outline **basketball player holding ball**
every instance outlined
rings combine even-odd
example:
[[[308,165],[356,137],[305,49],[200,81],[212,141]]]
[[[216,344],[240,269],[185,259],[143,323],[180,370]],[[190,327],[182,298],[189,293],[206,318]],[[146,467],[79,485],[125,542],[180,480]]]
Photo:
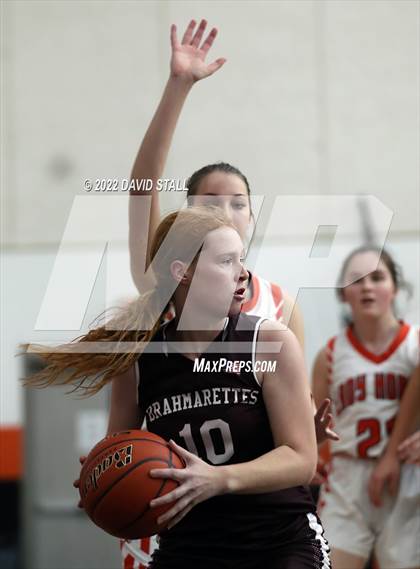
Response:
[[[366,246],[353,252],[344,263],[339,280],[339,298],[351,308],[351,322],[345,330],[329,341],[327,346],[318,354],[313,373],[313,389],[316,402],[331,396],[335,427],[340,434],[340,441],[332,443],[332,459],[327,479],[321,490],[319,509],[332,549],[332,563],[335,569],[362,569],[373,551],[381,569],[406,569],[420,567],[420,550],[418,544],[420,509],[420,471],[415,464],[401,463],[397,451],[399,443],[411,432],[415,431],[415,416],[418,412],[419,380],[419,326],[408,326],[394,315],[393,303],[401,285],[401,275],[392,257],[387,252]],[[400,412],[400,402],[407,384],[408,400],[404,394],[403,407]]]
[[[138,428],[145,416],[148,430],[170,441],[171,447],[186,463],[185,469],[153,469],[150,476],[178,481],[178,487],[167,495],[152,501],[151,506],[158,507],[169,501],[174,506],[157,521],[169,528],[160,534],[160,548],[153,554],[152,569],[189,569],[239,566],[250,569],[320,569],[329,567],[328,547],[307,486],[315,471],[317,451],[310,390],[301,349],[293,333],[277,323],[263,318],[241,314],[248,274],[242,265],[243,243],[236,229],[219,208],[187,208],[164,218],[156,231],[151,250],[156,285],[116,316],[105,326],[92,330],[62,351],[45,354],[48,365],[43,371],[28,380],[30,385],[76,382],[90,394],[112,381],[110,428],[115,431]],[[124,341],[148,343],[139,358],[137,351],[81,354],[76,351],[81,342],[114,342],[122,347]],[[168,303],[160,301],[175,287],[170,297],[175,309],[175,318],[161,326],[161,319],[168,309]],[[178,330],[180,316],[187,325]],[[195,369],[202,358],[206,368]],[[155,255],[162,245],[165,254]],[[273,362],[268,371],[263,362]],[[139,398],[133,397],[138,387]],[[170,239],[164,240],[171,229]]]
[[[162,176],[177,122],[189,93],[196,82],[206,78],[219,70],[226,61],[221,58],[208,65],[205,60],[217,34],[214,27],[206,37],[206,21],[202,20],[199,27],[193,19],[186,29],[181,42],[178,41],[176,26],[171,26],[171,39],[172,55],[170,67],[170,75],[160,102],[139,149],[131,175],[133,180],[153,180],[151,192],[131,191],[129,225],[130,251],[132,276],[140,293],[154,284],[144,275],[143,268],[150,260],[150,243],[160,219],[159,194],[156,187],[158,181]],[[247,236],[253,221],[248,180],[240,170],[227,163],[217,163],[204,166],[193,174],[186,183],[189,205],[216,205],[221,208],[240,234],[244,242],[250,240]],[[304,332],[303,321],[298,305],[279,285],[272,283],[257,275],[252,273],[241,310],[245,313],[285,322],[294,333],[303,347],[304,343]],[[126,542],[122,544],[123,566],[130,566],[135,559],[146,566],[156,545],[156,540],[145,539],[140,542]],[[326,437],[336,441],[337,437],[330,429],[329,403],[324,401],[315,417],[318,442],[322,442]],[[151,197],[150,212],[145,204],[144,195]],[[139,251],[147,252],[146,258],[139,256]],[[148,234],[143,228],[149,227]],[[169,317],[174,314],[170,310]]]

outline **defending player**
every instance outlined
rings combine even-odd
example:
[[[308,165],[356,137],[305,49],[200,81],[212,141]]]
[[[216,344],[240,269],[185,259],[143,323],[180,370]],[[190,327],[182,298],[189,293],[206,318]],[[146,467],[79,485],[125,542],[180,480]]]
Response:
[[[332,443],[332,460],[327,480],[321,491],[319,508],[332,550],[332,563],[335,569],[362,569],[373,550],[381,568],[402,569],[419,567],[420,553],[417,540],[420,511],[420,470],[411,464],[403,464],[398,488],[399,473],[392,478],[393,483],[382,493],[383,487],[373,488],[375,479],[382,470],[381,465],[388,464],[404,434],[405,427],[399,430],[398,438],[389,445],[389,438],[407,382],[418,381],[419,365],[419,328],[398,321],[393,310],[393,303],[400,286],[400,274],[391,256],[382,250],[378,264],[378,250],[367,247],[356,250],[345,261],[339,281],[339,297],[351,308],[351,323],[345,330],[329,341],[327,346],[318,354],[313,373],[313,390],[316,402],[328,396],[332,399],[335,426],[342,440]],[[394,474],[400,467],[398,462],[392,459]]]
[[[150,252],[150,244],[160,219],[159,193],[156,188],[157,181],[162,178],[167,157],[178,120],[186,100],[195,83],[215,73],[224,64],[225,59],[221,58],[208,65],[205,60],[217,34],[216,28],[212,29],[205,40],[203,39],[207,24],[203,19],[196,30],[196,23],[193,19],[189,24],[180,43],[177,37],[176,25],[171,25],[171,39],[172,53],[169,78],[160,102],[139,149],[131,174],[132,180],[153,180],[152,191],[130,191],[129,231],[131,268],[134,282],[140,292],[148,290],[153,283],[143,273],[144,266],[150,261],[150,254],[142,258],[138,252]],[[253,220],[250,197],[250,187],[247,179],[241,171],[227,163],[218,163],[205,166],[194,173],[187,181],[189,205],[218,205],[235,226],[245,243],[248,239]],[[253,274],[242,310],[247,313],[285,321],[303,345],[304,337],[302,316],[295,302],[277,285]],[[152,197],[149,211],[144,196]]]

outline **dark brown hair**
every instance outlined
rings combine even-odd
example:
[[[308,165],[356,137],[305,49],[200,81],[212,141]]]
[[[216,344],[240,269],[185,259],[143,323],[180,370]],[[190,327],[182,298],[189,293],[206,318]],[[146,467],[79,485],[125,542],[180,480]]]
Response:
[[[366,246],[362,246],[354,250],[347,256],[342,265],[337,284],[336,292],[340,301],[344,301],[344,277],[350,262],[356,255],[371,252],[379,254],[379,259],[386,265],[391,275],[396,291],[398,291],[405,287],[409,294],[411,293],[411,286],[404,280],[401,267],[398,265],[388,251],[379,247],[372,245],[368,245]]]
[[[200,182],[208,175],[214,172],[221,172],[238,176],[244,183],[246,187],[248,196],[250,196],[250,188],[249,183],[245,175],[237,168],[228,163],[222,162],[207,165],[194,172],[187,181],[187,189],[188,187],[187,196],[189,197],[197,194]]]

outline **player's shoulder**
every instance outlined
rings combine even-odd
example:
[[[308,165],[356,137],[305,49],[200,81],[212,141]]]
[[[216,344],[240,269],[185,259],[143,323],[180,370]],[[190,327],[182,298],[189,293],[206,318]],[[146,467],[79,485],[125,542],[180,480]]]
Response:
[[[340,333],[330,337],[327,341],[323,349],[326,355],[332,355],[336,349],[338,344],[340,341],[344,336],[342,332]]]
[[[337,340],[339,341],[343,335],[340,333],[333,336],[331,336],[319,350],[316,355],[314,361],[314,369],[319,370],[323,370],[328,368],[331,364],[334,358],[335,353],[337,350]]]
[[[329,354],[327,346],[323,346],[317,353],[314,359],[314,360],[313,366],[315,370],[323,369],[322,370],[327,368],[329,358]]]
[[[420,363],[420,326],[417,324],[411,324],[403,323],[403,326],[405,326],[406,332],[405,340],[406,350],[407,355],[411,363],[417,367]]]
[[[289,344],[290,343],[298,343],[297,339],[294,333],[284,324],[280,321],[266,318],[261,321],[259,329],[258,342],[280,342]]]
[[[420,348],[420,326],[417,324],[411,324],[404,321],[400,321],[400,330],[398,336],[400,343],[408,343],[414,347]]]

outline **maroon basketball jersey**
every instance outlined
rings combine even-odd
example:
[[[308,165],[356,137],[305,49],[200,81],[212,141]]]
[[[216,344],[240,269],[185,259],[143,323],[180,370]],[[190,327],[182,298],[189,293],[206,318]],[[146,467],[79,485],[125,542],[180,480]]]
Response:
[[[229,319],[225,328],[203,354],[194,361],[178,352],[174,352],[166,338],[168,323],[161,327],[152,341],[153,349],[146,350],[139,359],[140,382],[139,387],[139,402],[146,416],[147,428],[167,440],[171,439],[209,463],[215,465],[239,463],[252,460],[273,449],[274,444],[260,386],[251,365],[255,358],[256,342],[260,323],[266,319],[242,314],[237,317]],[[316,512],[308,487],[299,486],[275,492],[261,494],[221,495],[196,505],[173,529],[162,534],[162,541],[177,548],[182,544],[190,546],[192,538],[198,549],[203,538],[208,548],[214,538],[220,547],[220,540],[228,547],[240,548],[245,552],[261,546],[261,540],[281,539],[294,516],[300,513]],[[248,538],[243,540],[244,530]]]

